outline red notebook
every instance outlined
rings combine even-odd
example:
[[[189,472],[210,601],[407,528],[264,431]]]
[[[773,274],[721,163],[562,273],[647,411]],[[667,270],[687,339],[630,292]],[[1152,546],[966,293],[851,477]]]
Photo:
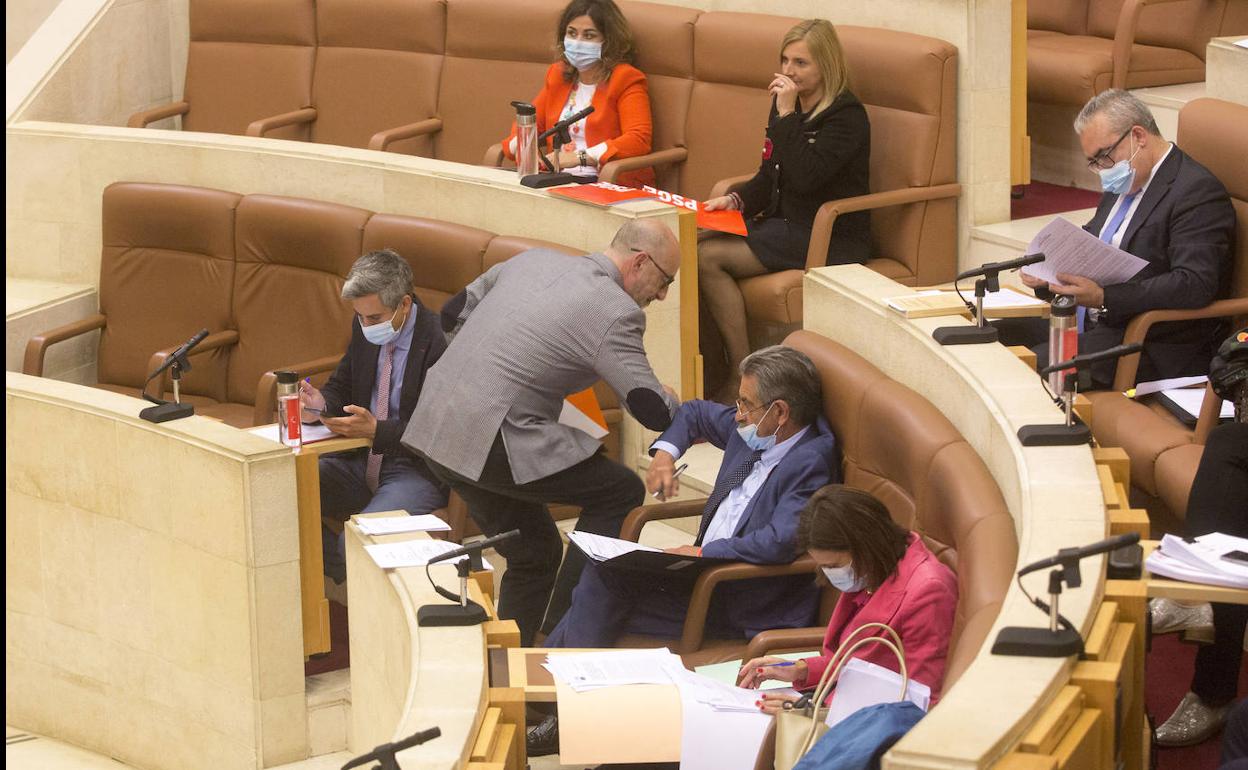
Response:
[[[551,194],[600,206],[609,206],[627,201],[650,198],[696,212],[698,228],[735,234],[744,236],[747,232],[744,220],[740,212],[735,210],[706,211],[700,201],[647,186],[639,189],[603,182],[567,186],[549,189]]]

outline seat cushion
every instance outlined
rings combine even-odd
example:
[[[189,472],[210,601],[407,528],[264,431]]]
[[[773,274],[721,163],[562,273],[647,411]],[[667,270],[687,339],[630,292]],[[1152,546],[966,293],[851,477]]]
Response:
[[[1122,447],[1130,458],[1132,484],[1151,495],[1159,495],[1155,465],[1163,453],[1192,443],[1191,432],[1166,415],[1162,415],[1143,403],[1127,398],[1120,393],[1106,391],[1087,393],[1093,409],[1092,432],[1097,441],[1103,446]]]
[[[1079,35],[1032,35],[1028,41],[1028,99],[1045,103],[1082,105],[1094,95],[1110,87],[1113,73],[1113,39]],[[1127,83],[1128,89],[1198,81],[1204,79],[1204,61],[1184,50],[1137,44],[1132,46]]]
[[[749,317],[753,320],[784,324],[800,323],[802,318],[802,282],[804,270],[785,270],[746,279],[739,282]]]

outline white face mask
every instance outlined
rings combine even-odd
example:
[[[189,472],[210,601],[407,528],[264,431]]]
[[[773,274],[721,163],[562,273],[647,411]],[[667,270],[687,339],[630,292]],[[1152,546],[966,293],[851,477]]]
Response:
[[[832,585],[843,593],[849,593],[861,591],[865,588],[865,579],[855,574],[851,564],[843,567],[821,567],[823,574]]]
[[[584,41],[565,37],[563,44],[565,57],[569,63],[579,71],[588,69],[601,60],[602,42]]]
[[[391,319],[367,326],[362,325],[361,329],[367,341],[374,345],[383,346],[395,340],[400,335],[400,330],[394,328],[393,323],[399,311],[397,308]]]

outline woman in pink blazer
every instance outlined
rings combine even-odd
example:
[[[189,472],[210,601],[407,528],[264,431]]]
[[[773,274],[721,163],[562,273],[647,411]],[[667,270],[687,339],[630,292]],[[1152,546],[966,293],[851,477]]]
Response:
[[[753,687],[768,679],[792,682],[798,690],[815,687],[842,639],[858,627],[874,621],[890,625],[902,639],[910,678],[930,687],[932,704],[939,699],[958,596],[956,577],[950,569],[938,561],[917,535],[895,524],[884,505],[870,494],[840,485],[828,485],[816,492],[805,507],[799,525],[798,542],[817,562],[828,581],[842,592],[828,625],[822,655],[800,661],[795,665],[775,666],[786,661],[773,657],[754,658],[743,665],[740,674],[740,686]],[[853,655],[897,672],[896,656],[886,647],[875,644],[860,647]],[[763,693],[760,709],[775,713],[790,697]]]

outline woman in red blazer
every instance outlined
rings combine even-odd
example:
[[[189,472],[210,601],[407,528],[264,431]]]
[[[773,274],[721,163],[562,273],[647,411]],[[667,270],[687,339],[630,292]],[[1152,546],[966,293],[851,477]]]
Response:
[[[612,0],[573,0],[563,11],[556,32],[556,47],[562,56],[547,69],[543,88],[534,100],[539,134],[563,118],[592,105],[595,111],[571,127],[571,143],[558,148],[558,166],[569,173],[594,176],[602,165],[612,160],[643,155],[651,151],[652,125],[646,76],[630,64],[635,55],[632,36],[626,19]],[[655,182],[654,169],[646,168],[620,174],[616,182],[634,187]],[[513,122],[510,135],[502,143],[503,153],[514,161],[516,148],[516,130]]]
[[[821,656],[809,658],[790,666],[774,666],[784,660],[773,657],[754,658],[743,665],[740,676],[741,686],[754,687],[768,679],[791,682],[799,689],[815,687],[843,638],[863,624],[875,622],[889,624],[901,637],[910,678],[931,687],[931,703],[939,700],[958,597],[956,576],[934,557],[918,535],[895,524],[883,504],[869,494],[839,485],[829,485],[816,492],[805,506],[799,525],[798,540],[821,567],[828,580],[842,592],[829,623]],[[885,646],[875,644],[862,646],[852,655],[898,672],[896,656]],[[763,693],[760,709],[774,713],[791,697]]]

